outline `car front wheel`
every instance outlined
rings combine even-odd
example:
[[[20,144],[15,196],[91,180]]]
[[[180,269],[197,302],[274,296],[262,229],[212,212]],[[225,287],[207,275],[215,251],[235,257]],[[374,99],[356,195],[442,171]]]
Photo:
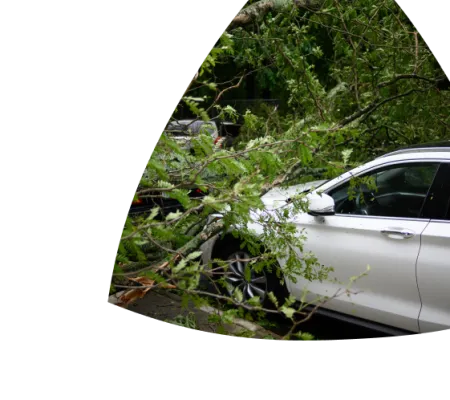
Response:
[[[213,254],[213,259],[219,259],[225,261],[226,265],[222,268],[215,266],[217,279],[221,279],[222,285],[218,285],[222,288],[222,293],[234,299],[238,298],[237,293],[238,289],[242,295],[241,303],[246,303],[253,298],[258,297],[261,306],[268,308],[274,308],[275,306],[269,298],[269,292],[273,293],[281,306],[287,295],[287,290],[285,285],[281,283],[282,278],[275,273],[279,266],[277,265],[272,266],[272,271],[265,270],[258,272],[253,268],[252,261],[254,259],[249,250],[245,248],[241,249],[240,242],[236,240],[227,240],[216,243],[216,248]]]

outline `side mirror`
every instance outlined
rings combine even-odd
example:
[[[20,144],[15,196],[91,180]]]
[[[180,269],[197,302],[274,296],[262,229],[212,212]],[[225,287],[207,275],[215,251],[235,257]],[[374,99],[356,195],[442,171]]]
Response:
[[[314,192],[307,196],[309,204],[309,209],[308,214],[314,216],[329,216],[335,214],[335,206],[334,199],[330,196],[324,193],[320,194]]]

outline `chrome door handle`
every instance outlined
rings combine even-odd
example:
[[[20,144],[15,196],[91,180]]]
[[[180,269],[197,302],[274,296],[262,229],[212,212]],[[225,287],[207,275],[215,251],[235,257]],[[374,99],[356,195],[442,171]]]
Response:
[[[407,229],[383,229],[385,230],[381,230],[381,234],[385,235],[386,236],[391,236],[391,235],[395,236],[399,236],[403,239],[407,239],[411,238],[415,236],[415,232],[412,231]]]

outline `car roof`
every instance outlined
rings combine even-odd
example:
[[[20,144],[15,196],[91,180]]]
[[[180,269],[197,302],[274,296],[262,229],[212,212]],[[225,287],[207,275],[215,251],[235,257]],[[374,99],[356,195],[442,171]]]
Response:
[[[341,181],[343,181],[352,176],[356,176],[377,167],[389,164],[393,162],[414,162],[422,160],[450,160],[450,141],[448,142],[430,143],[412,146],[400,149],[384,155],[373,160],[358,166],[327,182],[322,187],[323,190],[327,190],[333,187]]]
[[[443,153],[450,152],[450,140],[446,140],[448,141],[432,142],[426,143],[413,145],[401,148],[394,151],[388,153],[378,158],[382,158],[394,155],[402,154],[423,153],[433,153],[438,152]]]

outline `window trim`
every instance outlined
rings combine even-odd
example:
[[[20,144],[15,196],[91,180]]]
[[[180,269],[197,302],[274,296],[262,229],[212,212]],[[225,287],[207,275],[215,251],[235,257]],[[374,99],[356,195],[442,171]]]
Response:
[[[441,161],[439,168],[434,178],[432,186],[430,187],[428,195],[424,204],[422,208],[422,214],[427,205],[427,201],[429,201],[429,196],[430,192],[437,195],[439,197],[443,197],[446,203],[446,207],[443,211],[443,216],[441,220],[435,217],[429,217],[431,222],[445,222],[450,223],[450,218],[444,219],[446,215],[450,214],[450,191],[447,195],[443,189],[435,188],[435,186],[440,184],[438,179],[441,179],[444,175],[444,179],[447,178],[446,172],[449,172],[442,169],[445,167],[450,170],[450,160],[446,159]]]
[[[424,159],[410,159],[386,162],[367,168],[355,175],[350,172],[350,176],[345,179],[326,189],[323,193],[327,194],[331,191],[347,183],[352,179],[366,174],[377,169],[404,164],[416,164],[421,163],[426,164],[433,163],[438,165],[431,184],[425,197],[424,203],[422,205],[419,215],[421,215],[431,189],[440,170],[441,164],[446,163],[450,164],[450,160],[446,159]],[[343,214],[337,213],[333,216],[346,217],[351,217],[364,218],[397,220],[420,221],[426,221],[431,222],[431,218],[411,217],[397,217],[379,216],[375,216],[352,214]],[[445,221],[450,222],[450,220],[442,220]]]

